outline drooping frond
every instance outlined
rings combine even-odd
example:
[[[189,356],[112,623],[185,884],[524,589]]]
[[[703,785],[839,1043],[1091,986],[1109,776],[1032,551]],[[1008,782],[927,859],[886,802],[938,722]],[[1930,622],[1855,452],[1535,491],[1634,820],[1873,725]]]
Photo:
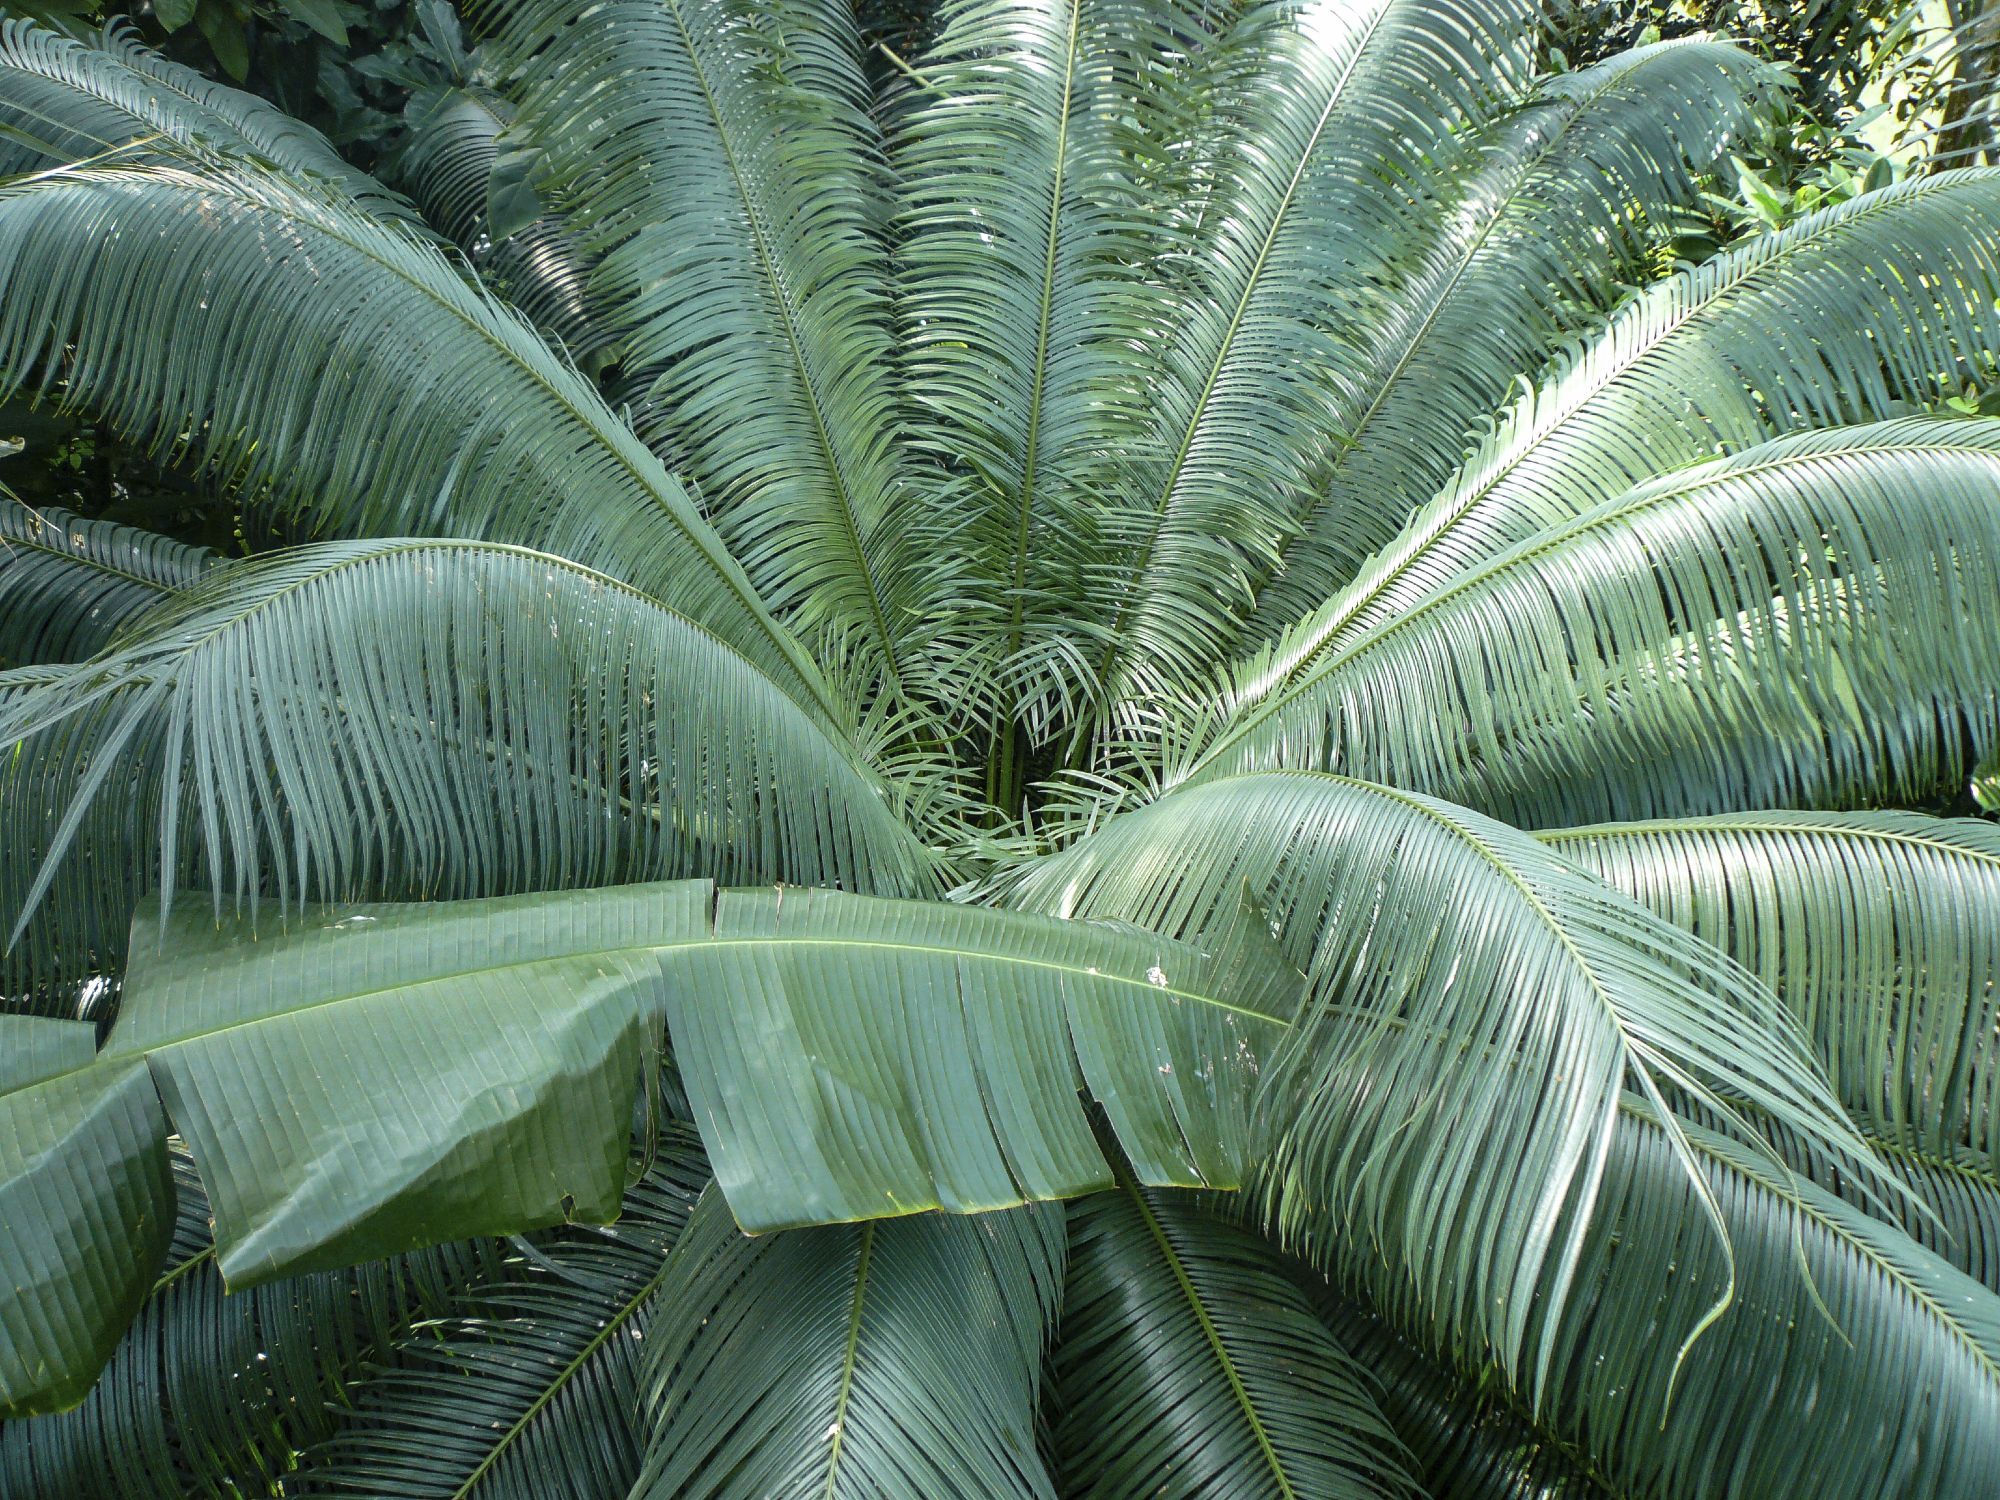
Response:
[[[1043,734],[1064,674],[1095,623],[1077,610],[1087,565],[1102,554],[1100,490],[1118,480],[1114,451],[1121,442],[1143,442],[1149,417],[1144,350],[1166,321],[1167,299],[1145,276],[1160,246],[1148,220],[1179,205],[1148,201],[1143,161],[1161,150],[1159,114],[1192,105],[1191,70],[1181,55],[1201,46],[1206,18],[1178,5],[1100,0],[956,0],[940,8],[938,39],[917,66],[924,83],[891,142],[901,234],[896,257],[910,441],[939,467],[912,476],[927,492],[918,516],[962,583],[964,623],[992,656],[984,667],[1003,681],[996,718],[1025,714],[1030,737]],[[994,800],[1010,806],[1019,787],[1013,735],[997,730]]]
[[[1117,1190],[1080,1200],[1070,1208],[1068,1274],[1053,1365],[1054,1440],[1064,1495],[1086,1500],[1128,1496],[1380,1500],[1419,1493],[1404,1471],[1405,1460],[1360,1368],[1315,1314],[1304,1292],[1277,1268],[1281,1257],[1254,1233],[1214,1217],[1191,1195],[1144,1190],[1127,1180]]]
[[[1796,435],[1642,485],[1468,568],[1395,614],[1354,630],[1291,685],[1241,712],[1200,756],[1197,776],[1275,766],[1336,767],[1462,801],[1524,825],[1927,796],[1962,786],[1979,759],[2000,744],[2000,698],[1991,669],[2000,639],[2000,422],[1908,420]]]
[[[85,1402],[68,1413],[0,1426],[0,1489],[10,1495],[62,1495],[67,1500],[126,1500],[138,1494],[231,1497],[264,1492],[293,1464],[296,1452],[330,1433],[346,1386],[366,1361],[395,1359],[395,1339],[417,1319],[443,1310],[454,1293],[498,1273],[501,1261],[491,1242],[468,1242],[226,1295],[214,1262],[207,1202],[188,1156],[175,1149],[171,1157],[177,1204],[171,1247],[151,1294]]]
[[[1318,1252],[1317,1235],[1333,1232],[1413,1291],[1433,1329],[1522,1379],[1554,1353],[1536,1319],[1564,1307],[1625,1088],[1643,1092],[1678,1141],[1668,1093],[1727,1113],[1726,1099],[1752,1102],[1851,1164],[1868,1156],[1814,1068],[1805,1042],[1771,994],[1711,949],[1547,853],[1530,837],[1461,808],[1375,785],[1295,773],[1235,778],[1171,794],[1026,870],[1009,903],[1059,914],[1114,916],[1169,934],[1200,934],[1250,890],[1309,985],[1296,1036],[1264,1086],[1271,1143],[1261,1172],[1277,1223]],[[1693,1152],[1682,1144],[1684,1177],[1707,1195]],[[1701,1231],[1717,1236],[1721,1209],[1708,1203]]]
[[[1695,175],[1747,134],[1770,76],[1767,67],[1736,47],[1698,38],[1647,45],[1545,83],[1528,104],[1487,128],[1478,166],[1440,207],[1448,226],[1420,272],[1369,328],[1377,353],[1366,407],[1342,429],[1330,480],[1312,500],[1306,529],[1285,548],[1281,569],[1258,598],[1257,629],[1272,634],[1324,602],[1442,486],[1462,457],[1477,421],[1502,405],[1514,381],[1613,299],[1623,279],[1635,279],[1641,255],[1671,237],[1695,191]]]
[[[962,1213],[1094,1191],[1113,1181],[1078,1088],[1096,1101],[1138,1179],[1152,1185],[1237,1187],[1249,1164],[1252,1089],[1289,1028],[1299,981],[1249,921],[1217,922],[1200,948],[1116,924],[1064,922],[1017,912],[783,888],[723,893],[716,906],[714,940],[674,955],[667,967],[667,1022],[678,1064],[721,1186],[739,1222],[752,1231],[943,1209]]]
[[[1500,419],[1447,485],[1344,590],[1285,635],[1237,685],[1260,696],[1509,546],[1665,471],[1755,444],[1779,431],[1878,420],[1936,392],[1940,376],[2000,355],[2000,171],[1967,169],[1905,181],[1809,216],[1779,233],[1760,236],[1651,288],[1619,312],[1602,332],[1562,359]]]
[[[646,1461],[632,1500],[758,1500],[779,1494],[853,1500],[888,1494],[938,1500],[1005,1500],[1053,1494],[1034,1447],[1033,1417],[1044,1333],[1061,1291],[1063,1214],[1047,1207],[969,1218],[937,1215],[744,1237],[717,1193],[710,1192],[697,1207],[658,1295],[645,1340]]]
[[[547,151],[555,201],[585,251],[599,258],[590,281],[633,377],[639,428],[701,491],[722,535],[771,605],[804,633],[824,629],[865,647],[875,670],[897,676],[901,650],[926,630],[917,608],[927,581],[907,556],[889,374],[886,253],[879,239],[880,194],[850,6],[833,0],[578,3],[574,0],[481,0],[501,66],[512,75],[524,125]]]
[[[20,19],[0,21],[0,124],[0,177],[99,159],[184,161],[214,153],[243,164],[273,168],[351,199],[374,215],[389,219],[411,218],[408,204],[343,159],[325,137],[258,96],[225,86],[145,48],[125,21],[115,20],[88,44]]]
[[[1507,0],[1315,0],[1315,4],[1255,6],[1222,45],[1242,51],[1244,62],[1216,70],[1213,182],[1198,215],[1189,215],[1187,255],[1173,257],[1174,304],[1147,394],[1154,407],[1154,460],[1139,462],[1103,520],[1114,549],[1085,596],[1092,611],[1109,613],[1110,648],[1095,653],[1102,690],[1113,703],[1199,682],[1225,653],[1250,591],[1316,490],[1342,434],[1367,403],[1380,305],[1428,251],[1442,229],[1434,209],[1447,186],[1459,132],[1497,111],[1518,93],[1534,6]]]
[[[594,1500],[627,1493],[639,1473],[638,1382],[645,1319],[668,1273],[668,1256],[706,1179],[698,1143],[683,1124],[667,1130],[647,1175],[628,1188],[615,1225],[554,1231],[531,1246],[500,1276],[473,1287],[397,1343],[386,1366],[370,1373],[352,1393],[352,1408],[328,1441],[306,1452],[286,1484],[286,1495],[396,1500],[416,1494],[463,1500]]]
[[[151,864],[166,900],[189,877],[242,899],[268,893],[298,900],[487,894],[701,873],[731,880],[793,879],[896,892],[923,886],[928,857],[897,818],[883,783],[767,678],[704,631],[641,595],[561,559],[490,543],[385,541],[323,544],[219,569],[104,655],[37,681],[0,708],[0,744],[32,747],[20,784],[39,798],[0,834],[0,889],[35,903],[42,882],[70,859],[127,888]],[[105,806],[96,837],[137,836],[78,847],[79,822]]]
[[[404,114],[408,136],[395,155],[392,177],[404,185],[429,222],[463,249],[484,280],[508,299],[575,362],[586,368],[608,356],[609,333],[593,315],[586,297],[587,266],[555,217],[544,214],[517,228],[493,225],[489,216],[489,191],[501,153],[501,135],[514,113],[503,98],[475,84],[414,90]]]
[[[519,317],[470,285],[433,250],[353,209],[260,172],[156,167],[60,172],[0,189],[0,385],[8,393],[59,386],[63,402],[101,412],[121,429],[280,506],[322,532],[483,536],[546,549],[650,592],[742,652],[806,705],[829,703],[817,671],[771,617],[685,493],[580,375],[550,351]]]
[[[112,522],[84,518],[59,509],[36,511],[9,494],[0,493],[0,669],[69,662],[95,655],[129,621],[195,583],[216,558],[214,552]]]

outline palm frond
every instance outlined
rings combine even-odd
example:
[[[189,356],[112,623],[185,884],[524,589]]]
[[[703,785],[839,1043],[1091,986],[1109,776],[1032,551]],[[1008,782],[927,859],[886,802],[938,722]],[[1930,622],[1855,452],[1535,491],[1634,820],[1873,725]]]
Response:
[[[938,38],[917,65],[923,81],[891,141],[900,231],[896,257],[910,442],[936,465],[912,476],[927,491],[919,514],[946,574],[962,580],[961,629],[985,645],[1002,698],[991,710],[1003,726],[1020,714],[1030,740],[1044,735],[1061,692],[1062,667],[1092,628],[1075,608],[1090,560],[1101,557],[1098,494],[1118,477],[1106,454],[1121,442],[1144,442],[1148,416],[1145,345],[1166,321],[1168,302],[1146,275],[1159,250],[1145,215],[1174,207],[1149,201],[1146,160],[1162,151],[1160,114],[1191,109],[1195,74],[1180,58],[1203,45],[1207,18],[1196,7],[1111,0],[957,0],[940,8]],[[1019,790],[1014,735],[997,728],[994,801],[1010,806]]]
[[[1369,1380],[1315,1314],[1303,1291],[1274,1266],[1274,1251],[1250,1231],[1211,1216],[1193,1195],[1145,1190],[1127,1180],[1115,1191],[1079,1200],[1070,1208],[1068,1273],[1053,1365],[1054,1436],[1064,1494],[1082,1500],[1129,1496],[1311,1496],[1337,1500],[1376,1500],[1419,1493],[1404,1471],[1405,1456],[1375,1402]]]
[[[893,683],[901,671],[900,653],[924,632],[917,610],[926,576],[903,551],[902,497],[888,373],[887,256],[878,235],[881,194],[850,6],[826,0],[577,4],[577,0],[486,0],[499,66],[511,75],[525,128],[549,151],[549,177],[562,217],[597,264],[591,278],[634,381],[640,430],[700,489],[723,537],[772,606],[805,634],[825,630],[859,643]]]
[[[895,892],[923,887],[929,861],[858,757],[739,655],[654,601],[561,559],[486,542],[329,542],[219,570],[104,655],[25,685],[0,711],[0,742],[36,750],[17,767],[24,817],[0,833],[0,890],[34,908],[66,859],[126,892],[152,862],[164,900],[188,877],[244,899],[267,893],[295,901],[486,894],[705,872],[740,880],[798,879]]]
[[[219,154],[241,165],[271,168],[344,196],[378,218],[412,220],[408,203],[344,160],[324,136],[260,97],[218,83],[143,46],[127,22],[116,19],[87,43],[20,18],[0,22],[0,159],[0,177],[110,157],[126,163],[156,159],[171,162]]]
[[[1245,59],[1217,70],[1214,181],[1187,256],[1176,258],[1173,318],[1148,393],[1155,408],[1158,461],[1137,463],[1128,490],[1105,507],[1113,555],[1086,593],[1093,609],[1109,611],[1109,644],[1095,674],[1108,700],[1141,699],[1201,682],[1232,640],[1250,591],[1318,486],[1342,434],[1367,404],[1378,303],[1420,263],[1440,229],[1432,208],[1446,184],[1459,133],[1518,98],[1535,7],[1505,0],[1320,0],[1316,4],[1255,6],[1224,43]]]
[[[1734,1117],[1729,1100],[1748,1100],[1870,1177],[1880,1173],[1815,1069],[1806,1042],[1771,994],[1713,950],[1542,850],[1530,837],[1459,808],[1384,787],[1295,772],[1235,778],[1171,794],[1028,869],[1009,892],[1009,904],[1066,915],[1117,916],[1168,934],[1200,934],[1250,890],[1309,986],[1296,1035],[1263,1085],[1270,1144],[1259,1173],[1274,1216],[1286,1233],[1320,1251],[1315,1235],[1333,1232],[1419,1297],[1436,1335],[1480,1351],[1521,1382],[1555,1356],[1546,1321],[1566,1307],[1625,1088],[1643,1093],[1705,1211],[1702,1231],[1720,1237],[1723,1220],[1667,1095]]]
[[[668,1257],[707,1178],[698,1143],[686,1126],[671,1126],[647,1174],[627,1188],[620,1217],[613,1226],[558,1230],[529,1246],[497,1277],[469,1289],[395,1344],[388,1360],[359,1383],[335,1433],[303,1454],[285,1494],[391,1500],[417,1495],[505,1500],[594,1500],[627,1493],[638,1474],[641,1451],[637,1391],[645,1317],[668,1272]]]
[[[2000,829],[1980,819],[1941,819],[1903,812],[1841,813],[1774,812],[1550,830],[1540,836],[1553,850],[1732,956],[1767,983],[1801,1020],[1844,1103],[1935,1153],[1968,1149],[1991,1170],[2000,1170],[2000,1062],[1992,1043],[2000,1018]]]
[[[1044,1332],[1060,1295],[1063,1260],[1062,1211],[1044,1207],[970,1218],[939,1215],[744,1237],[711,1191],[697,1207],[671,1262],[646,1332],[647,1454],[633,1500],[758,1500],[771,1495],[812,1495],[837,1500],[892,1494],[939,1500],[1003,1500],[1053,1494],[1034,1448],[1033,1421]]]
[[[177,1204],[172,1240],[158,1281],[88,1397],[70,1412],[0,1426],[0,1489],[11,1495],[62,1495],[68,1500],[128,1500],[137,1494],[235,1498],[270,1491],[301,1449],[331,1432],[349,1380],[365,1359],[393,1359],[396,1339],[416,1319],[443,1308],[458,1291],[498,1273],[501,1259],[490,1241],[449,1245],[337,1272],[326,1272],[227,1295],[215,1266],[206,1199],[189,1157],[177,1148],[170,1153]]]
[[[1312,501],[1303,531],[1284,548],[1282,564],[1259,597],[1254,628],[1271,635],[1324,602],[1444,484],[1462,457],[1478,421],[1503,404],[1513,382],[1613,300],[1622,279],[1636,279],[1642,255],[1671,237],[1695,191],[1696,176],[1747,134],[1773,78],[1768,67],[1734,46],[1695,37],[1641,47],[1544,83],[1529,102],[1486,129],[1478,163],[1446,207],[1449,227],[1421,271],[1370,328],[1378,348],[1367,406],[1342,429],[1330,479]]]
[[[0,189],[0,379],[7,393],[60,386],[62,401],[103,413],[115,426],[285,509],[313,528],[353,533],[477,535],[546,548],[653,594],[742,651],[803,703],[834,713],[816,668],[774,621],[681,488],[573,369],[551,352],[519,317],[470,285],[433,250],[351,208],[259,172],[163,167],[61,171]],[[159,276],[160,263],[189,267],[186,276]]]
[[[194,584],[215,560],[214,552],[112,522],[88,519],[59,509],[36,510],[0,491],[0,668],[71,662],[96,654],[130,621]]]
[[[545,214],[517,229],[495,235],[489,213],[489,190],[502,152],[502,133],[512,121],[513,110],[502,97],[468,82],[414,91],[403,112],[408,135],[394,156],[393,179],[403,183],[428,220],[462,249],[487,283],[503,295],[575,362],[586,369],[611,357],[611,335],[595,317],[586,295],[587,266],[557,219]]]
[[[2000,171],[1967,169],[1908,180],[1814,214],[1780,232],[1758,237],[1649,289],[1617,313],[1604,330],[1562,358],[1506,412],[1447,485],[1346,588],[1281,638],[1255,668],[1237,672],[1238,688],[1266,694],[1479,563],[1662,472],[1752,445],[1782,431],[1887,418],[1938,392],[1940,378],[2000,355]]]
[[[1332,767],[1453,798],[1525,825],[1722,811],[1737,807],[1921,798],[1960,787],[2000,739],[2000,701],[1989,666],[2000,654],[2000,422],[1909,420],[1799,434],[1639,486],[1469,567],[1395,614],[1354,630],[1288,687],[1264,699],[1240,685],[1235,700],[1251,702],[1200,754],[1197,776],[1276,766]]]

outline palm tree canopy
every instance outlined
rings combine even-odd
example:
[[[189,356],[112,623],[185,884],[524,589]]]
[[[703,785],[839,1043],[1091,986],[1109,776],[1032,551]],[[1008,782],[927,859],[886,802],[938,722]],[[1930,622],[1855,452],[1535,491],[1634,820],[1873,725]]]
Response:
[[[948,0],[881,86],[846,0],[476,0],[448,71],[416,94],[380,182],[281,110],[152,55],[119,26],[89,39],[0,24],[0,395],[86,413],[235,513],[233,553],[0,498],[0,1491],[58,1495],[843,1496],[1972,1496],[2000,1472],[2000,837],[1980,818],[2000,769],[2000,421],[1944,415],[1937,395],[2000,364],[2000,168],[1916,171],[1660,275],[1709,173],[1784,108],[1785,75],[1724,37],[1688,37],[1552,73],[1544,10],[1528,0]]]

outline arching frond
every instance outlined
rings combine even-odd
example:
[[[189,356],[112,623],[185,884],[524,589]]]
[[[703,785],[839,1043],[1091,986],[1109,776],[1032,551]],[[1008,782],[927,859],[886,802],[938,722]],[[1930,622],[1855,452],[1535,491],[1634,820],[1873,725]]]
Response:
[[[1736,47],[1698,38],[1655,43],[1546,82],[1526,105],[1486,129],[1479,164],[1440,209],[1448,225],[1422,269],[1369,327],[1377,348],[1367,404],[1341,432],[1330,479],[1312,500],[1305,530],[1284,548],[1282,566],[1259,597],[1256,626],[1271,634],[1323,603],[1443,485],[1462,457],[1477,421],[1501,405],[1520,373],[1537,367],[1561,336],[1577,333],[1639,269],[1639,257],[1671,236],[1695,191],[1695,176],[1747,134],[1771,77],[1767,67]]]
[[[1438,1337],[1478,1351],[1524,1383],[1555,1355],[1544,1320],[1565,1308],[1611,1144],[1621,1090],[1638,1089],[1653,1103],[1671,1147],[1680,1128],[1666,1094],[1729,1114],[1725,1098],[1749,1100],[1852,1164],[1869,1160],[1775,998],[1715,952],[1542,850],[1531,838],[1466,810],[1379,786],[1311,774],[1240,777],[1172,794],[1027,869],[1009,902],[1065,915],[1114,915],[1169,934],[1202,933],[1248,889],[1261,901],[1285,953],[1308,974],[1308,997],[1295,1038],[1264,1087],[1271,1142],[1261,1172],[1275,1219],[1308,1246],[1332,1232],[1413,1292]],[[1692,1148],[1677,1146],[1699,1203],[1709,1191]],[[1722,1208],[1707,1202],[1702,1232],[1721,1237]]]
[[[586,368],[609,357],[610,334],[593,315],[586,296],[587,266],[556,218],[546,215],[495,237],[489,217],[489,189],[501,152],[501,135],[514,113],[503,97],[468,83],[414,91],[403,113],[408,135],[394,156],[393,176],[407,188],[427,219],[465,252],[480,274],[576,362]]]
[[[79,661],[98,652],[130,621],[194,584],[215,559],[214,552],[112,522],[84,518],[59,509],[34,510],[12,496],[0,492],[0,668]]]
[[[615,1225],[555,1231],[526,1249],[502,1275],[473,1287],[397,1343],[387,1364],[369,1374],[352,1392],[352,1407],[329,1440],[307,1451],[285,1486],[287,1495],[395,1499],[420,1494],[463,1500],[594,1500],[627,1493],[637,1476],[640,1458],[638,1383],[645,1318],[668,1273],[667,1253],[679,1237],[707,1176],[698,1144],[686,1126],[672,1126],[647,1174],[628,1188]]]
[[[1064,1494],[1082,1500],[1129,1496],[1321,1497],[1354,1500],[1416,1495],[1400,1447],[1375,1402],[1368,1378],[1315,1314],[1302,1290],[1275,1267],[1276,1253],[1249,1231],[1211,1216],[1192,1195],[1147,1191],[1127,1181],[1114,1191],[1079,1200],[1070,1209],[1068,1274],[1053,1368],[1054,1437]]]
[[[1517,96],[1534,7],[1507,0],[1320,0],[1316,4],[1254,6],[1225,45],[1242,50],[1245,64],[1217,70],[1214,178],[1187,255],[1171,266],[1177,294],[1148,393],[1155,408],[1157,461],[1140,463],[1102,522],[1116,547],[1086,596],[1093,611],[1109,611],[1109,639],[1096,674],[1111,702],[1186,687],[1204,678],[1229,642],[1250,590],[1320,482],[1338,439],[1366,403],[1380,302],[1424,256],[1441,229],[1435,208],[1459,132]]]
[[[773,607],[807,633],[824,628],[865,644],[875,669],[897,677],[901,650],[925,628],[915,610],[928,580],[901,550],[906,537],[889,387],[885,252],[877,236],[880,205],[850,6],[823,0],[578,4],[576,0],[484,0],[501,66],[513,75],[525,125],[550,154],[550,176],[563,217],[598,262],[591,281],[638,386],[640,429],[700,488],[724,538]]]
[[[1772,812],[1552,830],[1540,836],[1553,850],[1731,955],[1771,986],[1811,1034],[1834,1086],[1847,1104],[1939,1155],[1969,1149],[1991,1169],[2000,1169],[2000,1060],[1994,1044],[2000,1009],[2000,829],[1982,820],[1933,818],[1911,813]]]
[[[1937,391],[1938,376],[2000,355],[2000,171],[1962,170],[1913,179],[1813,214],[1779,233],[1757,237],[1648,290],[1620,311],[1602,332],[1560,360],[1500,420],[1435,499],[1344,590],[1283,637],[1254,669],[1238,674],[1238,689],[1261,697],[1483,561],[1664,471],[1755,444],[1779,431],[1881,419]]]
[[[2000,423],[1910,420],[1797,435],[1654,481],[1561,522],[1457,575],[1394,615],[1352,632],[1291,685],[1240,713],[1201,755],[1198,776],[1269,766],[1333,767],[1433,792],[1527,824],[1930,795],[1962,787],[1979,758],[2000,743],[2000,696],[1989,668],[2000,652]]]
[[[395,1359],[395,1339],[417,1319],[442,1310],[456,1292],[499,1273],[500,1259],[491,1241],[453,1245],[226,1295],[214,1262],[206,1196],[185,1152],[171,1154],[177,1205],[171,1246],[151,1294],[86,1400],[68,1413],[0,1426],[0,1489],[11,1495],[62,1495],[68,1500],[127,1500],[135,1494],[231,1497],[264,1492],[293,1464],[296,1451],[330,1432],[350,1381],[365,1361]]]
[[[963,576],[962,627],[985,644],[985,670],[1008,682],[994,711],[1001,724],[1023,713],[1029,735],[1045,734],[1062,670],[1095,624],[1076,609],[1089,563],[1102,557],[1100,491],[1119,478],[1113,449],[1147,439],[1146,347],[1166,322],[1168,299],[1145,276],[1160,247],[1149,218],[1178,208],[1146,192],[1146,157],[1160,152],[1156,116],[1193,105],[1193,70],[1177,55],[1201,47],[1208,18],[1193,6],[1102,0],[959,0],[940,8],[938,39],[918,64],[923,83],[892,141],[901,235],[896,256],[911,442],[945,472],[912,476],[929,491],[919,514],[952,576]],[[993,800],[1006,807],[1018,800],[1020,769],[1013,732],[996,729]]]
[[[215,153],[242,164],[272,168],[350,199],[378,218],[411,218],[408,204],[346,161],[321,134],[258,96],[220,84],[143,46],[127,22],[116,19],[88,44],[19,18],[0,22],[0,121],[10,128],[0,138],[0,177],[98,159],[185,161]]]
[[[1061,1210],[1039,1208],[971,1218],[938,1215],[745,1238],[717,1193],[700,1202],[672,1261],[646,1332],[647,1453],[633,1500],[759,1500],[770,1495],[811,1495],[840,1500],[897,1493],[946,1500],[1003,1500],[1053,1494],[1034,1448],[1033,1415],[1044,1331],[1060,1293],[1063,1247]]]
[[[107,799],[138,842],[76,850],[117,882],[153,863],[165,898],[189,875],[244,899],[264,892],[302,901],[410,894],[470,895],[702,873],[740,880],[797,879],[894,892],[922,887],[928,862],[870,771],[755,668],[688,621],[601,576],[556,558],[489,543],[391,541],[323,544],[217,571],[104,655],[25,689],[0,711],[0,743],[37,748],[24,788],[61,805],[27,804],[23,821],[0,831],[0,865],[8,892],[32,860],[42,882],[70,852],[82,820]],[[133,807],[130,774],[151,800]]]
[[[515,315],[472,287],[434,251],[352,209],[259,172],[151,167],[62,172],[0,189],[0,379],[7,393],[61,386],[63,401],[102,413],[121,429],[284,507],[314,528],[355,533],[479,535],[544,548],[652,593],[744,653],[803,703],[833,710],[817,671],[761,606],[749,582],[678,485],[587,384]],[[182,277],[157,274],[166,262],[190,268]]]

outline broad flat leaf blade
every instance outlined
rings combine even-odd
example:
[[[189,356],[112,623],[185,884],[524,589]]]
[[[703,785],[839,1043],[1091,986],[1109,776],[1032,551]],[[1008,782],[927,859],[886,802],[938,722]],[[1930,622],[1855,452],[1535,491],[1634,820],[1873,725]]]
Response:
[[[92,1061],[94,1030],[89,1024],[9,1017],[0,1026],[0,1087],[14,1086],[0,1097],[0,1419],[61,1410],[81,1402],[150,1290],[173,1228],[174,1200],[160,1101],[142,1064]]]
[[[655,1016],[656,948],[693,939],[706,929],[708,884],[696,881],[473,902],[315,908],[286,920],[268,907],[255,918],[220,924],[186,901],[165,921],[145,911],[136,926],[124,1007],[106,1053],[148,1059],[212,1195],[221,1270],[233,1288],[475,1234],[511,1232],[573,1218],[609,1221],[618,1210],[645,1016]]]
[[[740,1223],[753,1230],[909,1213],[938,1207],[964,1212],[1079,1194],[1111,1183],[1079,1090],[1096,1097],[1140,1179],[1153,1184],[1231,1186],[1241,1182],[1257,1068],[1286,1030],[1298,978],[1267,951],[1234,941],[1207,952],[1128,928],[936,903],[901,902],[789,889],[724,893],[718,901],[714,945],[675,952],[666,964],[669,1029],[718,1178]]]

